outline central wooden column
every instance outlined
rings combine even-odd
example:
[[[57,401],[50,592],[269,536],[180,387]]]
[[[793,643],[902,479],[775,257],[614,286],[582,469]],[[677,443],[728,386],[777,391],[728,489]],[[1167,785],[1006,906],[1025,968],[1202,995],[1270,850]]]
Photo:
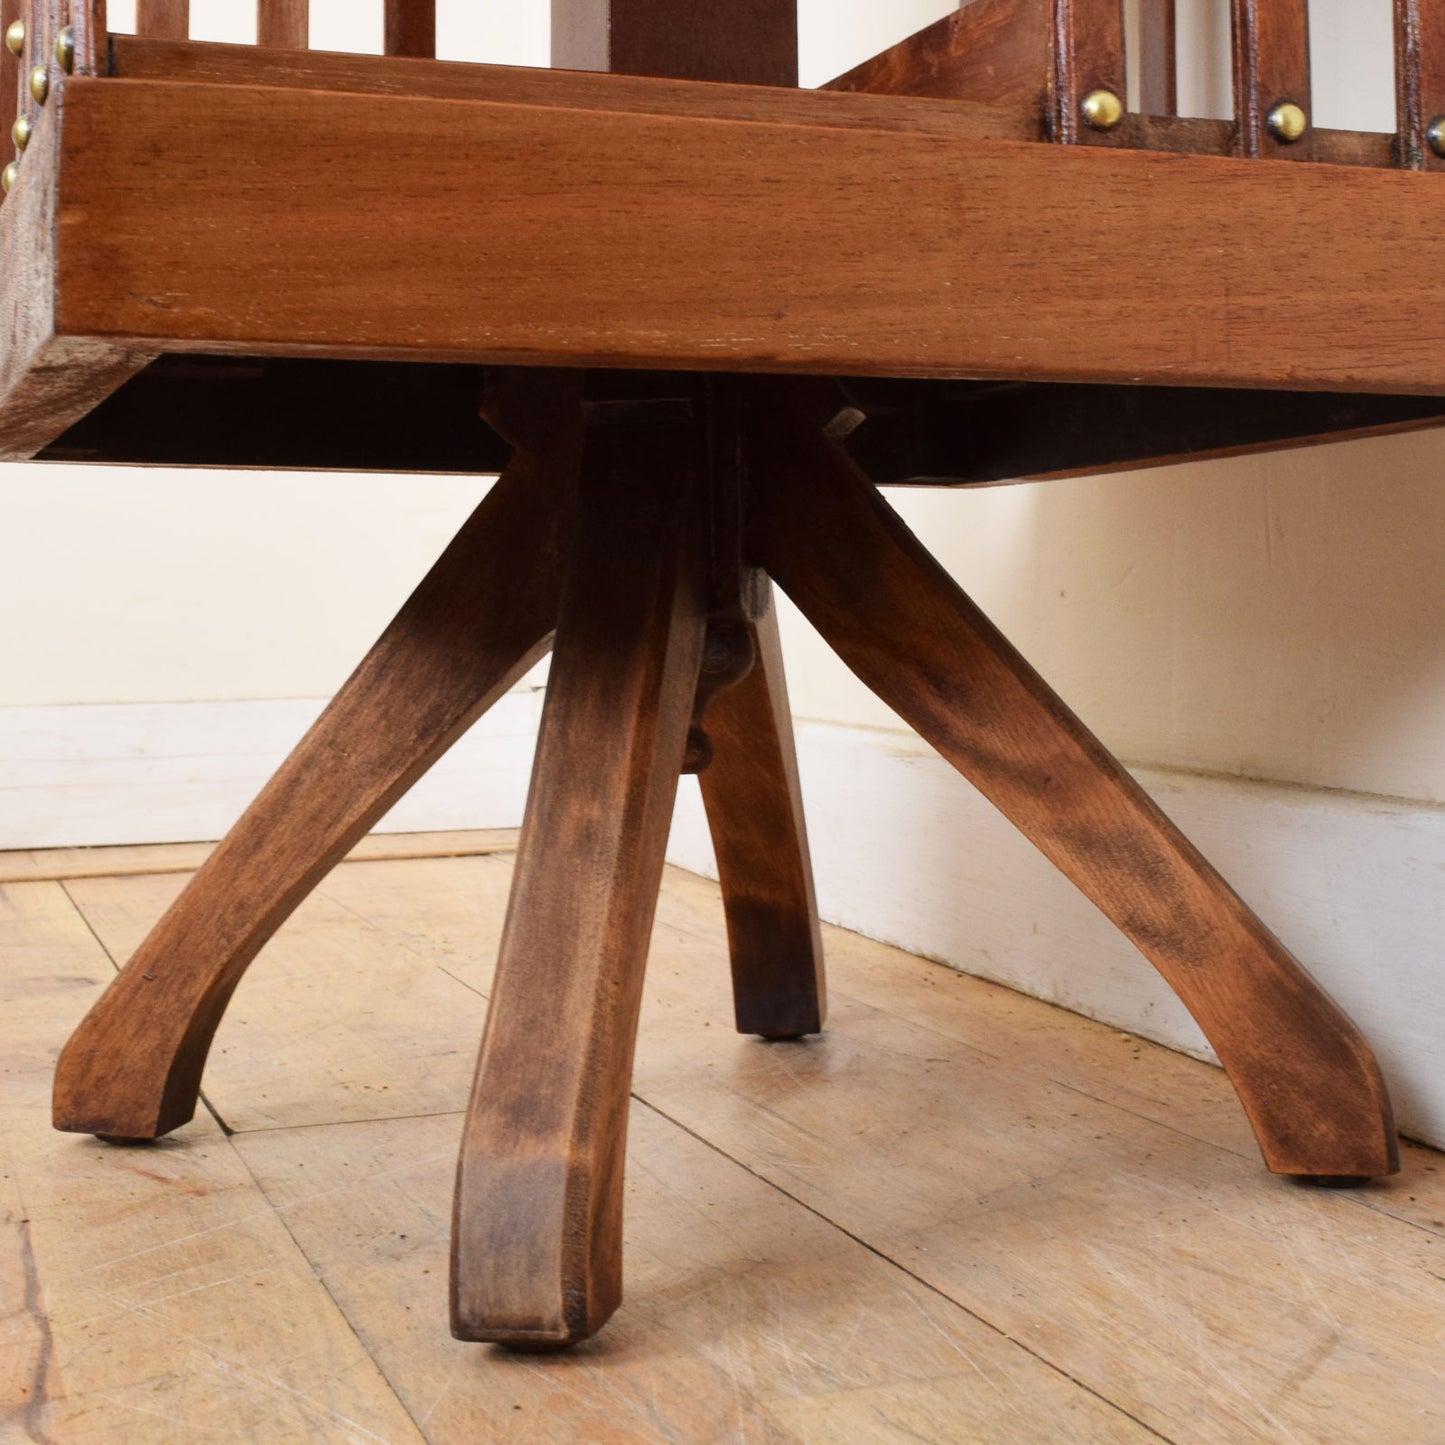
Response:
[[[796,0],[605,0],[552,0],[552,66],[561,68],[687,79],[793,87],[798,83]]]

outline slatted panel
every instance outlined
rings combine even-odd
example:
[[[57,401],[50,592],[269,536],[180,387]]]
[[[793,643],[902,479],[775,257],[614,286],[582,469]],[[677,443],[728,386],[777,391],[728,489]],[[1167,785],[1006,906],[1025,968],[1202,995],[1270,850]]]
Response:
[[[137,32],[143,36],[168,39],[186,39],[189,35],[189,0],[137,0]]]
[[[1313,159],[1312,129],[1295,142],[1282,139],[1272,131],[1270,118],[1280,106],[1297,105],[1308,119],[1312,115],[1307,0],[1233,0],[1234,68],[1235,101],[1242,151],[1246,156],[1300,160]]]
[[[1144,115],[1171,116],[1177,114],[1177,33],[1175,0],[1139,0],[1139,47],[1135,60],[1140,90],[1140,110]]]
[[[403,56],[435,57],[436,43],[435,0],[385,0],[385,54]]]
[[[258,22],[257,26],[258,44],[267,48],[305,50],[309,45],[309,0],[258,0]]]
[[[0,99],[0,116],[4,116],[7,129],[10,123],[12,105],[20,105],[20,87],[22,72],[21,60],[11,54],[7,47],[0,46]],[[29,8],[24,0],[0,0],[0,35],[6,33],[13,22],[26,16]],[[3,149],[5,162],[11,159],[7,140]]]
[[[1121,137],[1108,130],[1095,129],[1086,124],[1081,111],[1086,98],[1096,92],[1108,92],[1123,103],[1127,93],[1125,62],[1125,30],[1122,0],[1054,0],[1055,61],[1053,119],[1055,138],[1066,143],[1111,144]]]
[[[1396,63],[1398,106],[1399,156],[1401,164],[1412,168],[1445,171],[1445,0],[1396,0]],[[1432,144],[1432,129],[1439,139]]]

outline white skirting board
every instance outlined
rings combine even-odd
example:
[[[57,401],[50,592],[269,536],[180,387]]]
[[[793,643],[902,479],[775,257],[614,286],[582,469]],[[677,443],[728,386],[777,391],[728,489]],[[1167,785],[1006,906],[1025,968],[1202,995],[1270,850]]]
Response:
[[[1152,969],[1078,892],[937,755],[909,734],[801,723],[798,748],[821,914],[826,920],[1053,1002],[1201,1058],[1213,1058],[1196,1025]],[[1361,1027],[1378,1052],[1405,1133],[1445,1148],[1445,808],[1151,768],[1137,768],[1138,780]],[[716,877],[697,785],[686,779],[669,849],[671,861]]]
[[[826,920],[1032,994],[1198,1057],[1211,1057],[1199,1031],[1164,984],[1114,929],[968,785],[911,734],[803,723],[798,744],[821,913]],[[1139,780],[1362,1027],[1380,1054],[1405,1132],[1445,1148],[1445,808],[1139,767]],[[222,835],[321,709],[319,701],[296,700],[0,709],[0,849],[210,840]],[[378,831],[422,831],[516,826],[521,822],[540,707],[540,689],[526,685],[505,697],[387,817]],[[669,850],[670,860],[710,876],[716,872],[695,780],[685,778]]]
[[[283,700],[0,708],[0,850],[215,840],[225,833],[325,705],[318,700]],[[541,689],[527,684],[506,695],[386,817],[376,831],[405,832],[517,826],[522,818],[541,703]]]

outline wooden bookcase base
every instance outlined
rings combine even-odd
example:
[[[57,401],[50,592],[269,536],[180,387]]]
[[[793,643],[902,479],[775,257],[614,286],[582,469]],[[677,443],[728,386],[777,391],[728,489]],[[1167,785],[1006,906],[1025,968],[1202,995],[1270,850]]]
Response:
[[[1189,1007],[1225,1064],[1272,1171],[1325,1179],[1359,1179],[1393,1173],[1399,1164],[1389,1101],[1368,1044],[1281,945],[915,540],[834,440],[847,402],[831,382],[531,371],[498,374],[485,413],[516,450],[506,473],[306,738],[150,935],[64,1049],[56,1078],[56,1127],[123,1140],[155,1139],[193,1116],[210,1039],[245,968],[299,902],[412,782],[551,645],[555,651],[513,893],[459,1164],[454,1235],[453,1330],[460,1337],[546,1350],[592,1335],[621,1301],[621,1214],[627,1107],[644,964],[679,769],[700,769],[726,900],[739,1029],[781,1039],[819,1031],[825,1010],[820,941],[784,685],[766,578],[776,579],[853,670],[983,792],[1138,946]]]

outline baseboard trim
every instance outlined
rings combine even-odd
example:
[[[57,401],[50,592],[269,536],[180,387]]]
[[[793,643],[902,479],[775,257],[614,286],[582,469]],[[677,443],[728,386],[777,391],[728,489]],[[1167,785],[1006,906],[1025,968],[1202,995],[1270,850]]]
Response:
[[[1213,1057],[1189,1014],[1127,942],[951,768],[910,734],[802,723],[797,742],[821,912],[826,920],[1041,998],[1200,1058]],[[1445,979],[1439,957],[1445,933],[1445,808],[1153,768],[1137,768],[1134,775],[1371,1038],[1391,1085],[1402,1129],[1413,1138],[1445,1148],[1445,1071],[1439,1066],[1445,1030]],[[669,851],[670,860],[711,877],[716,875],[698,790],[690,784],[682,794]]]
[[[282,700],[0,708],[0,850],[207,841],[220,838],[319,714],[323,701]],[[376,832],[407,833],[517,827],[521,822],[541,706],[541,690],[525,685],[506,695],[383,820]]]

